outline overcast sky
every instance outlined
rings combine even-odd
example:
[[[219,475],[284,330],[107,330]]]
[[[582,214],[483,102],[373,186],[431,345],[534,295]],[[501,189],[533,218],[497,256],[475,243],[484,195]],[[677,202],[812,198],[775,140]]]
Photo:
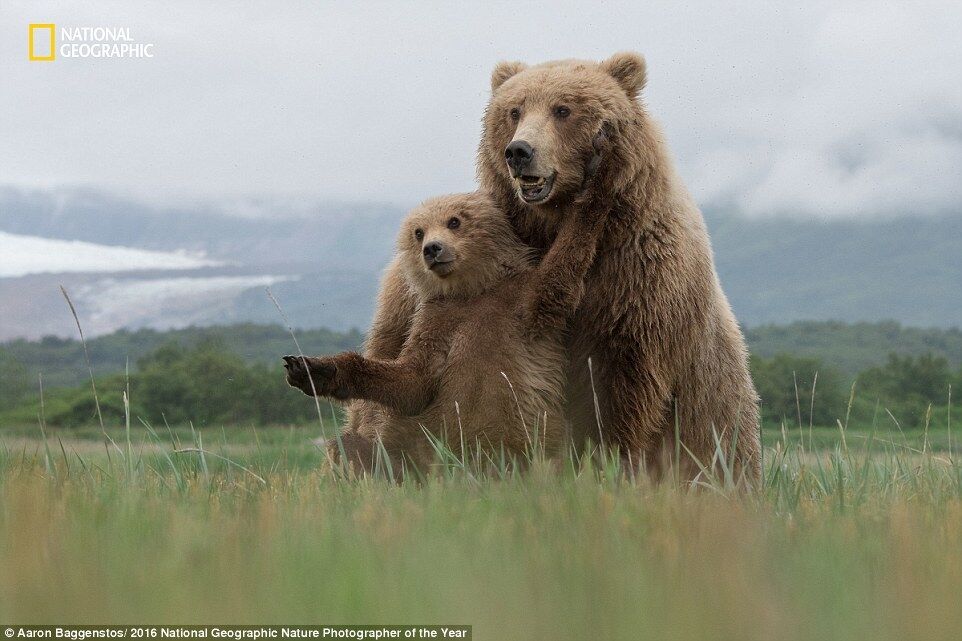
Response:
[[[159,202],[198,198],[233,200],[250,196],[313,197],[410,203],[437,193],[474,188],[474,159],[492,66],[500,59],[539,61],[561,57],[603,58],[622,48],[641,51],[649,62],[649,83],[643,97],[664,127],[683,176],[701,204],[727,204],[750,215],[789,212],[815,216],[962,211],[962,2],[806,2],[791,8],[784,2],[477,3],[268,2],[0,1],[0,183],[31,187],[88,185]],[[27,61],[27,24],[48,21],[60,26],[124,26],[136,41],[154,44],[152,59]]]

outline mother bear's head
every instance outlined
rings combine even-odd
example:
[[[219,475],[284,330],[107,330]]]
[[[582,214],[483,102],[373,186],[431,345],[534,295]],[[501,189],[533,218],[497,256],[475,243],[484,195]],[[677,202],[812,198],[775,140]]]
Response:
[[[582,188],[591,169],[598,134],[609,136],[608,151],[613,157],[607,166],[619,175],[605,177],[614,190],[624,187],[645,163],[646,144],[639,139],[648,121],[637,97],[646,82],[645,60],[636,53],[619,53],[600,63],[575,60],[557,61],[531,66],[518,62],[501,62],[494,68],[491,80],[492,95],[484,116],[484,130],[478,156],[478,171],[482,187],[496,197],[508,210],[549,212],[561,206]]]

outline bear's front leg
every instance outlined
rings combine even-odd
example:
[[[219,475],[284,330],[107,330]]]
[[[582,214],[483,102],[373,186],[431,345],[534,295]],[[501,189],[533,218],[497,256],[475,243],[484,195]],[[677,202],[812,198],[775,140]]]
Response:
[[[311,380],[318,395],[331,396],[340,400],[360,398],[376,402],[403,415],[409,416],[422,412],[433,397],[438,384],[438,373],[441,368],[437,355],[430,351],[427,355],[422,353],[410,354],[397,360],[387,361],[365,358],[357,353],[347,352],[329,358],[315,358],[285,357],[289,383],[308,394],[312,395]],[[306,359],[309,376],[303,364]]]

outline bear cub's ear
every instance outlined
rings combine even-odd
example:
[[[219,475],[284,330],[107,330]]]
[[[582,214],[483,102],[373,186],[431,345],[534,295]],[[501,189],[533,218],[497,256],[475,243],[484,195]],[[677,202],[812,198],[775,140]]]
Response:
[[[495,91],[506,81],[518,73],[522,71],[528,66],[523,63],[518,61],[501,61],[495,67],[492,73],[491,80],[491,92]]]
[[[647,81],[646,62],[642,56],[634,52],[621,52],[615,54],[600,64],[601,69],[613,77],[628,95],[632,99],[636,97]]]

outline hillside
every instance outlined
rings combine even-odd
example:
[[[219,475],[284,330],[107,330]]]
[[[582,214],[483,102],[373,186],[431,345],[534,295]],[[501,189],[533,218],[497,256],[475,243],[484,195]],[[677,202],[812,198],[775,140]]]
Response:
[[[767,325],[746,329],[746,338],[753,355],[769,358],[779,354],[789,354],[799,357],[815,358],[843,374],[851,376],[860,371],[882,364],[890,353],[911,356],[920,356],[929,353],[946,359],[951,367],[956,368],[962,365],[962,332],[958,328],[948,329],[907,327],[895,322],[855,323],[802,321],[784,325]]]
[[[803,319],[856,322],[892,319],[916,327],[962,327],[962,216],[931,217],[915,216],[887,220],[861,219],[818,221],[783,218],[750,219],[709,213],[708,218],[720,277],[741,323],[752,326],[769,323],[785,323]]]

